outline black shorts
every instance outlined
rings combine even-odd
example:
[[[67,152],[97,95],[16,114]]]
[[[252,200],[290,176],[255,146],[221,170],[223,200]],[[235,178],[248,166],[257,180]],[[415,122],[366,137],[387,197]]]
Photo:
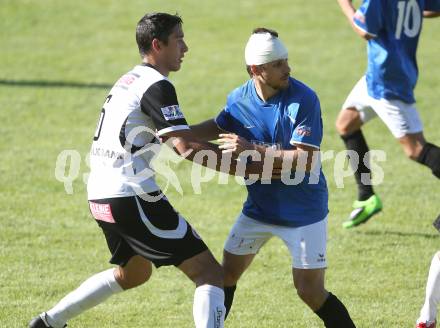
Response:
[[[174,209],[165,197],[153,202],[148,202],[138,195],[129,197],[89,200],[89,207],[92,214],[98,224],[102,229],[105,235],[109,249],[112,254],[110,263],[124,266],[132,256],[139,255],[153,262],[156,267],[167,265],[178,266],[184,261],[208,249],[206,245],[186,220],[178,213]],[[156,195],[159,193],[153,193],[149,195]]]

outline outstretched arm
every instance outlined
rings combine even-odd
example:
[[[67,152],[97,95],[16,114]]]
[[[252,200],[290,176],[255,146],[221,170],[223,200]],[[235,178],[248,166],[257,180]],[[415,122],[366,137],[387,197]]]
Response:
[[[220,134],[220,138],[219,140],[220,144],[219,148],[223,149],[223,153],[232,153],[238,157],[243,151],[253,151],[259,154],[263,163],[273,161],[273,168],[284,171],[303,171],[310,172],[315,165],[314,161],[317,158],[313,155],[320,149],[302,144],[296,144],[296,149],[282,150],[284,149],[273,149],[263,146],[253,144],[241,137],[234,134]]]
[[[225,132],[225,131],[219,128],[214,119],[210,119],[205,121],[198,124],[191,125],[190,127],[195,137],[203,141],[209,141],[217,139],[217,138],[219,134]]]
[[[232,153],[222,153],[221,149],[216,145],[211,143],[199,140],[189,128],[184,130],[180,130],[168,132],[162,135],[161,136],[162,141],[174,149],[176,153],[183,157],[196,163],[212,169],[218,171],[234,175],[249,177],[249,175],[260,178],[262,177],[264,167],[262,161],[258,161],[247,163],[240,162],[240,159]],[[272,171],[272,168],[266,168],[265,176],[280,177],[279,170]]]
[[[356,33],[361,37],[366,40],[370,40],[370,39],[374,38],[374,36],[361,29],[355,24],[353,19],[356,12],[356,11],[352,3],[352,0],[338,0],[339,6],[340,6],[342,11],[348,20],[351,26]]]
[[[424,11],[423,14],[424,18],[431,18],[440,17],[440,12],[432,11]]]

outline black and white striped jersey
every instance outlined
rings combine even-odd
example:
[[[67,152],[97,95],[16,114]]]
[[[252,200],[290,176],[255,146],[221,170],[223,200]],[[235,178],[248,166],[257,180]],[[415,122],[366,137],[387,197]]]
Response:
[[[117,81],[111,90],[104,103],[96,129],[90,153],[90,173],[88,181],[88,199],[96,199],[129,196],[159,190],[154,178],[154,171],[150,163],[160,151],[160,144],[157,137],[165,133],[189,128],[184,116],[179,106],[174,86],[168,79],[148,64],[136,66]]]

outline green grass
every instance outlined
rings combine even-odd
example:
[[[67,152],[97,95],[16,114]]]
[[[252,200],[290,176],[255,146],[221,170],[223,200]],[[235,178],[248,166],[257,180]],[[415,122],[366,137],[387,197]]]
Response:
[[[99,84],[111,84],[122,74],[139,62],[134,36],[134,28],[138,19],[147,11],[179,12],[184,17],[184,31],[190,50],[179,73],[170,75],[177,89],[181,105],[188,120],[194,122],[213,117],[223,106],[227,93],[247,78],[244,66],[243,49],[250,32],[255,26],[267,26],[277,30],[289,49],[293,75],[316,89],[321,99],[325,132],[323,150],[341,151],[343,147],[334,127],[335,118],[344,99],[365,68],[365,44],[350,29],[335,2],[325,0],[263,1],[147,1],[114,2],[95,0],[77,2],[55,1],[3,0],[1,5],[0,36],[0,114],[1,128],[0,153],[0,328],[24,327],[33,316],[51,306],[90,275],[108,268],[108,251],[101,233],[89,215],[82,175],[88,171],[85,159],[101,106],[109,90]],[[438,235],[430,224],[439,212],[440,186],[427,169],[406,160],[398,144],[380,121],[374,121],[364,129],[371,149],[384,149],[388,160],[381,165],[385,173],[385,181],[376,188],[384,203],[384,212],[356,230],[344,231],[341,226],[357,193],[352,177],[345,179],[345,188],[336,188],[333,177],[334,161],[327,161],[324,166],[330,190],[330,204],[327,285],[348,307],[358,327],[410,327],[414,323],[423,300],[426,277],[431,257],[438,247]],[[230,327],[322,327],[320,321],[297,297],[292,285],[288,252],[279,240],[273,240],[263,249],[239,284],[233,309],[226,325]],[[173,268],[162,268],[155,271],[149,283],[137,289],[118,295],[92,310],[71,321],[69,327],[192,327],[192,284]],[[218,185],[215,181],[202,185],[202,194],[194,194],[190,181],[191,164],[186,162],[174,166],[184,190],[183,196],[170,189],[169,197],[174,205],[196,227],[219,260],[224,241],[245,197],[245,190],[230,179],[229,185]],[[425,23],[418,56],[421,76],[416,92],[426,136],[432,142],[440,144],[438,92],[440,88],[438,53],[440,42],[437,36],[440,21],[431,20]],[[73,184],[74,194],[68,195],[53,174],[58,153],[66,149],[77,150],[81,156],[80,174]]]

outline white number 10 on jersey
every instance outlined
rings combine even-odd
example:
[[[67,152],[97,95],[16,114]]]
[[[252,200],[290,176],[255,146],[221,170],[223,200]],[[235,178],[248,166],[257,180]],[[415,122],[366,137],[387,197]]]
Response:
[[[408,1],[399,1],[397,4],[398,9],[398,13],[396,29],[395,35],[396,39],[400,39],[403,32],[406,36],[411,38],[416,36],[420,33],[422,15],[421,10],[416,0],[410,0]]]

